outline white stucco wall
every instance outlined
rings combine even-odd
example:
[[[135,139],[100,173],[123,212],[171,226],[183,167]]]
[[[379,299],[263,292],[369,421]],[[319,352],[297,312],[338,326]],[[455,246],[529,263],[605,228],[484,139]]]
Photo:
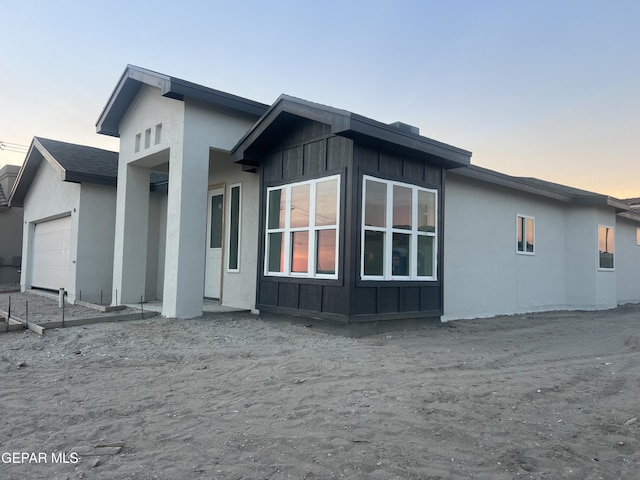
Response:
[[[31,287],[31,248],[34,229],[35,224],[44,221],[69,215],[71,216],[71,231],[68,284],[69,300],[75,302],[76,286],[76,263],[78,252],[78,244],[77,240],[81,185],[73,183],[63,182],[60,175],[47,161],[43,160],[25,197],[24,204],[24,222],[22,256],[21,288],[23,291]]]
[[[161,291],[157,287],[157,280],[159,272],[158,262],[149,259],[150,233],[158,230],[160,219],[155,205],[150,207],[149,176],[151,168],[168,162],[171,149],[182,149],[184,117],[184,103],[160,96],[159,89],[148,86],[143,86],[119,126],[120,142],[113,273],[113,291],[118,290],[118,303],[138,302],[141,295],[149,299],[162,298]],[[159,243],[151,239],[151,254],[158,251]],[[147,131],[149,132],[148,147],[146,141]],[[139,141],[136,147],[136,138],[139,134]],[[163,259],[161,268],[165,268]]]
[[[210,162],[210,175],[209,180],[210,186],[225,182],[225,225],[222,291],[222,296],[221,300],[223,305],[237,308],[250,309],[255,308],[258,245],[259,197],[260,178],[258,173],[243,172],[241,166],[233,163],[230,154],[212,151]],[[228,241],[229,237],[230,215],[231,187],[240,184],[241,194],[239,256],[239,271],[228,271],[229,259],[229,250]]]
[[[448,175],[446,187],[445,211],[444,280],[444,320],[484,317],[498,314],[561,308],[565,300],[564,256],[564,207],[559,203],[536,198],[490,184],[478,182],[458,176]],[[516,253],[516,215],[531,216],[535,218],[535,255],[524,255]]]
[[[640,302],[640,247],[637,242],[636,231],[640,226],[640,222],[637,222],[617,216],[616,231],[615,254],[614,258],[616,273],[617,300],[619,304]]]
[[[145,298],[148,300],[162,299],[162,287],[163,283],[158,280],[163,277],[164,265],[164,246],[166,234],[166,200],[167,196],[166,192],[154,192],[150,193],[149,210],[148,240],[147,255],[147,269]]]
[[[114,244],[114,238],[116,203],[116,188],[105,186],[85,183],[81,185],[80,204],[78,210],[78,240],[76,268],[77,293],[83,301],[99,303],[102,294],[102,303],[108,303],[111,293]]]
[[[598,270],[598,225],[615,225],[615,213],[611,208],[572,205],[452,174],[447,177],[445,205],[444,286],[444,320],[485,317],[501,314],[510,314],[560,309],[602,309],[615,307],[617,295],[616,286],[616,272]],[[535,217],[535,255],[525,255],[516,253],[516,215]]]
[[[201,315],[204,285],[204,270],[207,191],[209,183],[236,182],[235,177],[225,178],[226,173],[209,174],[209,149],[229,151],[255,122],[254,117],[216,109],[198,102],[184,102],[161,97],[159,89],[144,85],[120,125],[121,140],[114,262],[114,289],[120,288],[125,302],[138,298],[141,293],[133,292],[136,288],[143,291],[147,298],[161,298],[163,302],[163,315],[185,318]],[[148,197],[142,194],[142,177],[138,178],[138,169],[168,168],[169,176],[169,191],[160,205],[148,204]],[[250,281],[249,288],[244,285],[245,295],[240,298],[243,307],[252,307],[255,300],[255,268],[251,275],[247,275],[240,281]],[[254,201],[248,188],[243,188],[243,196],[248,195],[246,202]],[[156,231],[164,234],[164,241],[151,239]],[[161,138],[156,142],[156,134],[161,123]],[[231,293],[228,299],[235,305],[239,304]],[[136,135],[140,135],[139,149],[136,153]],[[150,134],[149,146],[145,142],[147,130]],[[162,257],[155,266],[152,260],[157,256]],[[255,198],[257,202],[257,182],[255,184]],[[154,286],[162,283],[162,288],[156,288],[154,293]],[[246,292],[253,290],[251,300]],[[247,254],[248,263],[252,254]]]

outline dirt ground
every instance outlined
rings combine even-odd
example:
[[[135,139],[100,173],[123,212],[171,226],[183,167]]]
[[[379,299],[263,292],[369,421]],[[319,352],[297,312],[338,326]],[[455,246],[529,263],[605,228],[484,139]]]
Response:
[[[453,322],[436,327],[350,338],[330,334],[317,327],[247,314],[228,314],[191,320],[153,319],[49,330],[42,338],[31,332],[0,333],[0,479],[464,479],[640,479],[640,305],[602,312],[560,312]],[[7,463],[12,452],[43,454],[47,463]],[[115,448],[95,447],[124,441],[121,453],[100,455]],[[68,463],[52,463],[53,454],[67,453]],[[74,461],[73,452],[84,452]]]

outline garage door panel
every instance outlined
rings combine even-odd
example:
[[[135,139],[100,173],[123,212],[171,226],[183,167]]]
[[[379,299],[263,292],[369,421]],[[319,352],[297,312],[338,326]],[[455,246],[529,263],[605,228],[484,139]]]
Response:
[[[34,229],[33,246],[32,274],[31,283],[33,287],[51,289],[68,288],[68,278],[71,232],[71,216],[61,218],[36,224]]]

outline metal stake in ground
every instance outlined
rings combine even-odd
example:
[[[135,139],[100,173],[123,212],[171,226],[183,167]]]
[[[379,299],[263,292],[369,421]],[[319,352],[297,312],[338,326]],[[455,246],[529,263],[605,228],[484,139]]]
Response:
[[[28,301],[25,301],[25,323],[26,329],[29,329],[29,322],[28,305]]]
[[[143,298],[142,294],[140,299],[141,311],[141,318],[144,319],[144,315],[143,302]]]
[[[66,327],[65,326],[65,305],[64,296],[62,299],[62,328]]]

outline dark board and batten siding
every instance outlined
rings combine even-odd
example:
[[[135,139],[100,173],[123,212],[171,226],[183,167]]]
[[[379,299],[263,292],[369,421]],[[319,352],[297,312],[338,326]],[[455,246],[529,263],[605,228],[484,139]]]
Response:
[[[338,279],[329,280],[265,276],[263,260],[259,262],[257,308],[268,311],[275,311],[347,322],[355,322],[401,318],[438,317],[442,314],[442,291],[441,287],[443,222],[442,215],[443,170],[439,166],[426,163],[423,159],[406,157],[383,149],[373,148],[358,141],[330,134],[330,126],[303,119],[287,128],[287,134],[261,153],[262,184],[260,214],[259,258],[264,259],[265,217],[266,192],[269,187],[341,173],[341,196],[340,207]],[[438,282],[398,281],[364,281],[360,279],[360,248],[362,197],[362,178],[364,174],[418,185],[438,190],[438,252]]]
[[[345,223],[351,219],[351,215],[345,215],[345,207],[351,209],[351,203],[345,194],[347,190],[348,165],[352,155],[352,141],[346,138],[330,135],[330,126],[308,120],[301,120],[297,125],[290,129],[287,135],[262,158],[262,189],[261,194],[259,258],[264,260],[265,216],[266,192],[268,187],[297,182],[341,173],[341,206],[340,219],[338,279],[327,280],[321,279],[307,279],[265,276],[263,260],[259,262],[257,301],[258,308],[264,310],[276,310],[292,313],[306,314],[312,316],[316,314],[333,317],[338,320],[347,318],[349,313],[348,289],[344,281]]]
[[[428,163],[421,159],[406,156],[355,142],[353,154],[353,168],[357,173],[353,187],[355,194],[354,200],[357,207],[357,220],[352,227],[353,243],[355,252],[353,256],[356,260],[352,301],[351,321],[369,321],[376,318],[438,317],[442,315],[443,301],[442,282],[443,236],[443,170],[440,166]],[[438,194],[438,238],[437,281],[383,281],[361,280],[359,275],[361,252],[361,225],[363,174],[383,179],[403,182],[437,190]]]

